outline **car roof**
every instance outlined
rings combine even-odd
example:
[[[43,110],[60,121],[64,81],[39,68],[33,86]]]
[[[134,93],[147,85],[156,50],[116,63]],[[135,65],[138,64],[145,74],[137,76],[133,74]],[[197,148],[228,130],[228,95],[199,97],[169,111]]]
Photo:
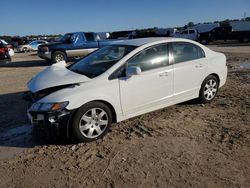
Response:
[[[151,43],[160,42],[174,42],[178,41],[189,42],[191,41],[186,39],[181,38],[165,37],[154,37],[150,38],[145,38],[131,39],[120,41],[115,44],[118,45],[127,45],[136,46],[140,46]]]

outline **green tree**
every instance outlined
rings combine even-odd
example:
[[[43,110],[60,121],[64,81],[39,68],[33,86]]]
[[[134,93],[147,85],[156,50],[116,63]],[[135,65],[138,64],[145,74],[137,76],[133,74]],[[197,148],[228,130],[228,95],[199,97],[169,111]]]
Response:
[[[192,22],[188,22],[187,26],[189,27],[193,27],[194,25],[194,23]]]

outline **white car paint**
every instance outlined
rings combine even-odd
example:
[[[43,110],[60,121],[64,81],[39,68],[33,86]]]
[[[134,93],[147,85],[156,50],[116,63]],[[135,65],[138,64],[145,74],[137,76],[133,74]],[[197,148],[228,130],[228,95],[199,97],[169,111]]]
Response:
[[[82,75],[72,72],[61,65],[53,65],[37,75],[29,82],[28,87],[33,93],[43,89],[59,85],[78,83],[77,85],[62,89],[48,95],[38,101],[42,103],[48,103],[70,101],[66,109],[71,110],[76,109],[89,102],[97,100],[106,102],[112,105],[115,111],[117,122],[139,115],[198,97],[200,88],[203,81],[208,75],[213,74],[218,75],[220,82],[220,87],[225,84],[227,75],[226,59],[224,54],[215,52],[200,44],[191,40],[174,38],[149,38],[145,39],[137,39],[120,42],[120,44],[139,46],[127,55],[105,72],[96,78],[90,79]],[[188,42],[196,45],[200,47],[204,50],[206,57],[201,59],[191,61],[178,64],[171,64],[165,67],[158,68],[135,75],[129,78],[124,78],[109,80],[109,76],[119,67],[140,51],[154,45],[178,41],[181,42]]]

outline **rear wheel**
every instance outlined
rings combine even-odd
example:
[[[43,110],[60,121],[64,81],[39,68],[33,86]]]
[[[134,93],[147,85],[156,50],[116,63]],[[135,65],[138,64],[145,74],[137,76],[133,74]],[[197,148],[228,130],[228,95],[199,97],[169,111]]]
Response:
[[[60,51],[57,51],[53,53],[52,56],[52,63],[57,63],[61,61],[66,61],[66,54],[65,53]]]
[[[249,41],[249,37],[248,38],[247,36],[243,37],[243,41],[242,39],[243,43],[248,43]]]
[[[203,82],[201,86],[201,87],[199,95],[199,101],[203,103],[207,103],[212,101],[215,97],[217,94],[219,86],[219,82],[217,78],[215,76],[211,75],[209,75]]]
[[[201,44],[205,45],[208,44],[208,40],[204,38],[200,40]]]
[[[102,103],[98,102],[90,102],[81,107],[77,112],[72,122],[72,131],[74,136],[78,141],[83,142],[88,142],[96,140],[102,137],[107,134],[108,131],[112,122],[112,115],[111,111],[108,106]]]
[[[24,53],[27,53],[28,52],[28,48],[26,47],[24,47],[23,50]]]

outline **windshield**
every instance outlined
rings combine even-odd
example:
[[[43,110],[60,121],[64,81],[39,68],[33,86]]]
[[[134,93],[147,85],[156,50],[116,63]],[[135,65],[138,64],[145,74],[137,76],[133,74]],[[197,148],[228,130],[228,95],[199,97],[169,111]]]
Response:
[[[90,78],[93,78],[103,73],[116,63],[126,55],[130,52],[136,48],[137,47],[124,45],[120,46],[118,45],[115,45],[111,46],[107,46],[98,50],[84,58],[75,64],[69,67],[70,70],[77,73],[82,74]]]
[[[36,41],[32,41],[31,43],[30,41],[30,45],[36,44],[37,42]]]

